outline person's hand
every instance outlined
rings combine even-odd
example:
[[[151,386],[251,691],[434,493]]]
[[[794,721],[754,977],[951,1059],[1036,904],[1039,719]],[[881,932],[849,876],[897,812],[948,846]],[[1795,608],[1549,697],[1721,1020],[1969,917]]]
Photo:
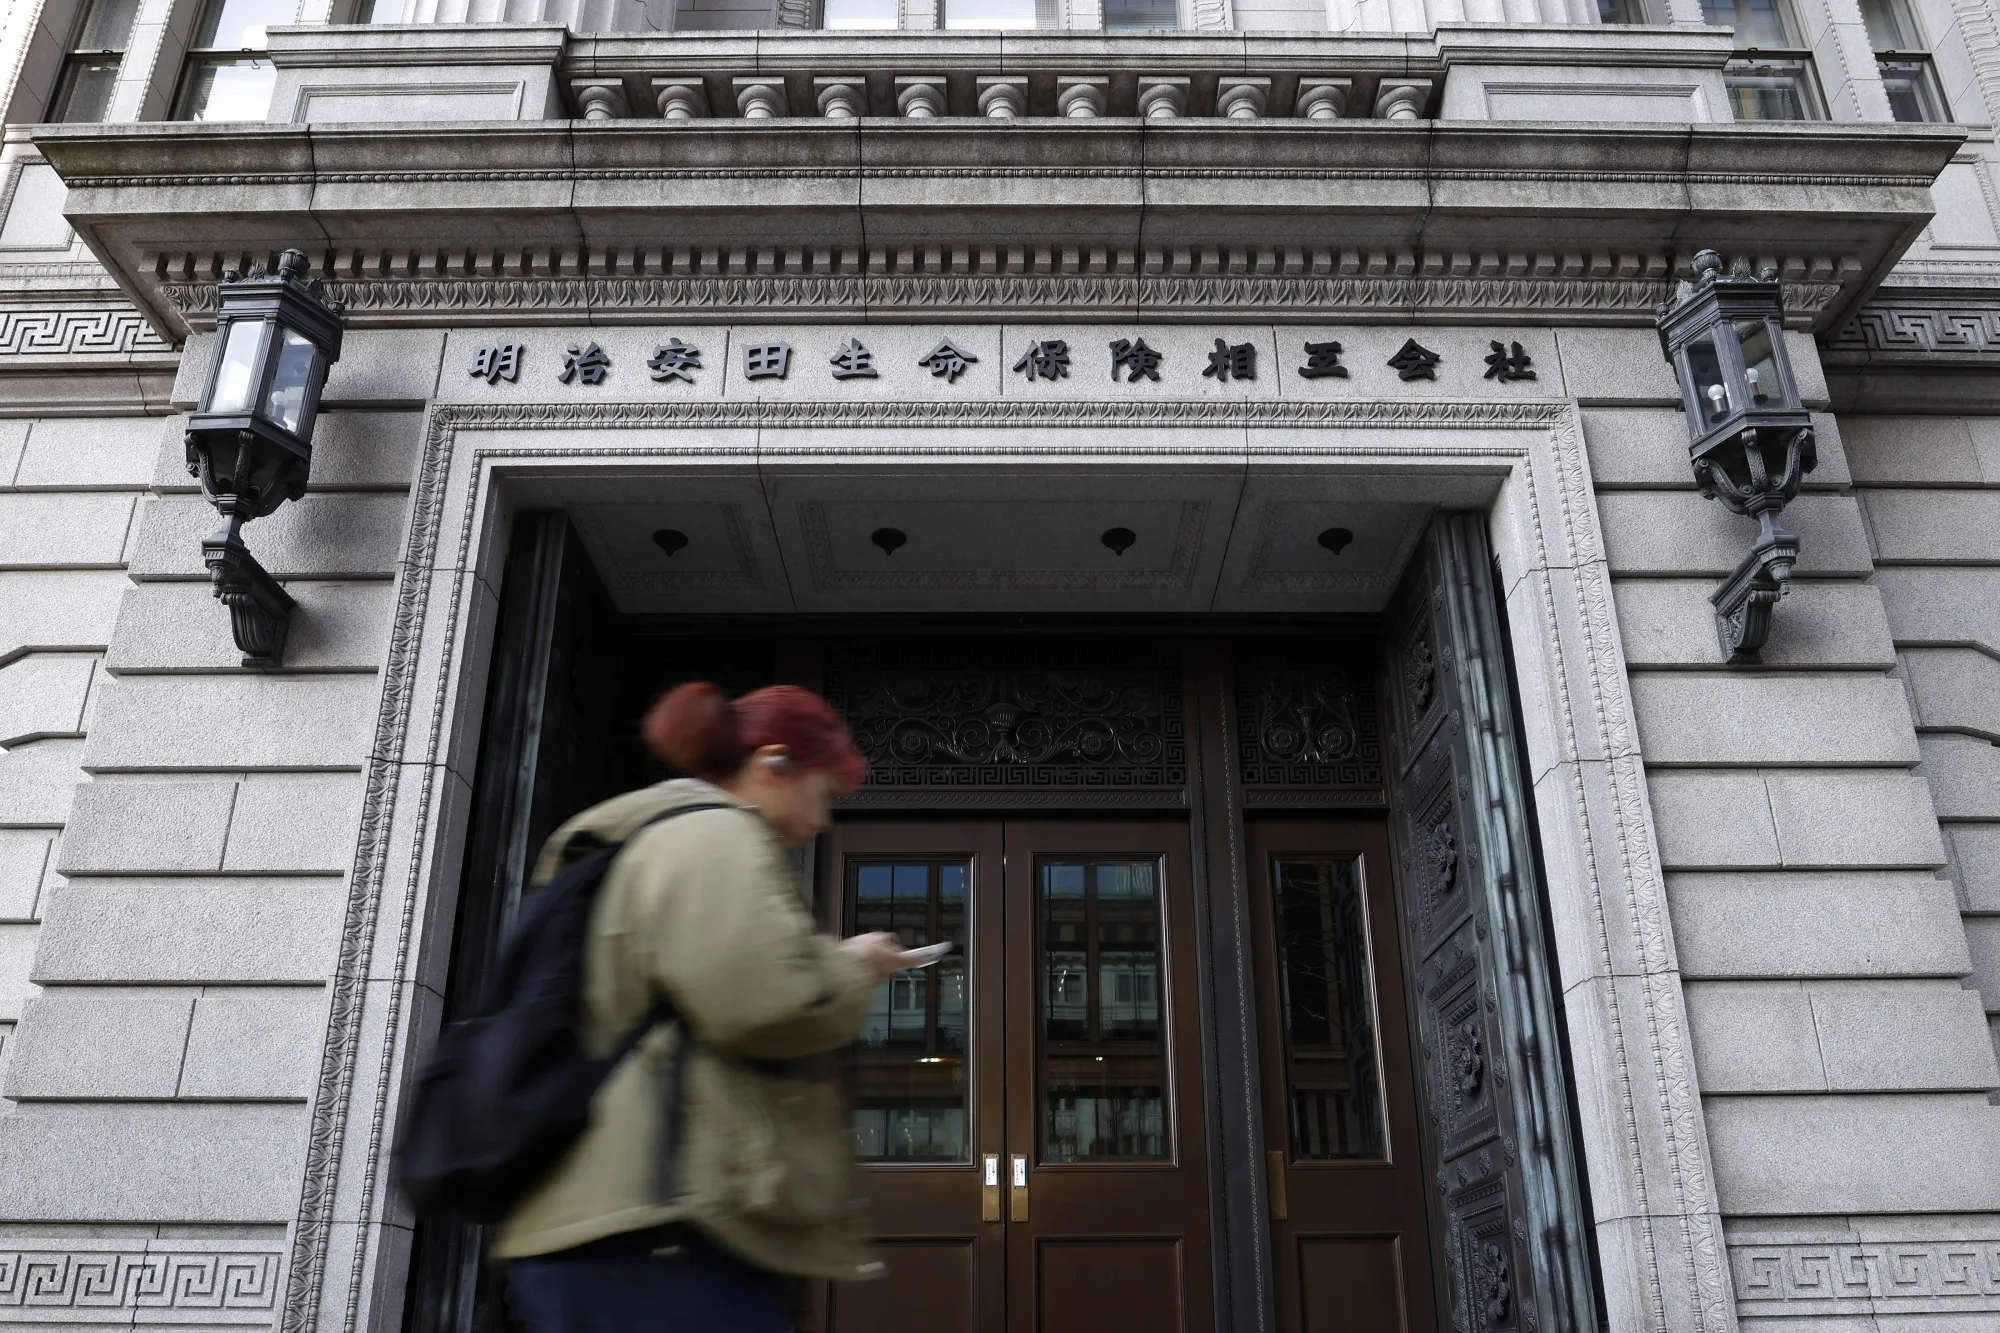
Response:
[[[913,965],[919,960],[913,953],[904,949],[896,935],[889,932],[874,932],[840,940],[839,948],[861,961],[873,971],[878,980],[886,980],[897,972]]]

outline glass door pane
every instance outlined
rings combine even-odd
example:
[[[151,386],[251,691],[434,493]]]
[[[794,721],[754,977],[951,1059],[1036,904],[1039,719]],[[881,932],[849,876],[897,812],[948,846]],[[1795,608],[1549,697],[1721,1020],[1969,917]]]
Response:
[[[1038,1099],[1042,1161],[1051,1163],[1159,1161],[1167,1159],[1165,1035],[1161,1012],[1161,924],[1158,862],[1150,860],[1044,860],[1039,863],[1038,892],[1041,1029]]]
[[[1280,1020],[1284,1047],[1290,1154],[1294,1161],[1381,1157],[1384,1152],[1379,1063],[1368,940],[1368,922],[1356,858],[1278,859],[1273,866]]]
[[[956,948],[932,967],[901,971],[880,986],[852,1056],[855,1146],[860,1161],[964,1162],[970,1160],[967,1128],[967,999],[966,914],[970,861],[851,861],[850,910],[852,933],[891,931],[909,948],[950,940]]]

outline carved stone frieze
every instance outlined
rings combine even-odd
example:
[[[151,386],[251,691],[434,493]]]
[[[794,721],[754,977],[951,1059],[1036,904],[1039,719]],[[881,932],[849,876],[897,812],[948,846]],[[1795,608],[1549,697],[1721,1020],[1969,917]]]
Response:
[[[1830,368],[1889,367],[1976,367],[1989,370],[2000,365],[2000,290],[1941,288],[1883,288],[1822,344],[1822,361]]]
[[[1735,1243],[1728,1247],[1740,1313],[1745,1316],[1824,1315],[1838,1311],[1944,1316],[2000,1312],[2000,1237],[1954,1239],[1929,1238],[1894,1241],[1832,1241],[1821,1243]]]
[[[280,1252],[234,1247],[207,1250],[183,1241],[159,1250],[94,1246],[89,1241],[69,1240],[36,1245],[12,1244],[0,1249],[0,1325],[36,1323],[46,1326],[88,1320],[93,1323],[122,1322],[170,1322],[211,1327],[233,1325],[268,1327],[276,1301]]]
[[[669,308],[681,320],[736,321],[747,308],[763,314],[878,315],[885,311],[961,312],[989,320],[1027,311],[1043,317],[1131,310],[1200,312],[1204,316],[1297,315],[1300,310],[1432,311],[1447,319],[1547,311],[1596,318],[1645,317],[1672,292],[1672,255],[1506,254],[1209,247],[1177,250],[942,244],[928,247],[671,248],[642,250],[380,253],[336,251],[315,259],[352,322],[419,322],[443,316],[492,315],[518,320],[586,316],[599,322],[655,320]],[[213,325],[216,274],[239,256],[183,253],[160,257],[159,297],[194,328]],[[1810,320],[1838,296],[1843,287],[1830,260],[1794,259],[1786,293],[1793,315]]]
[[[915,639],[858,642],[830,648],[822,684],[827,698],[850,723],[871,771],[856,798],[863,802],[890,791],[1137,791],[1179,797],[1187,782],[1186,730],[1179,671],[1153,644],[1045,640],[1025,649],[1004,643]]]
[[[140,352],[169,353],[174,349],[152,329],[136,309],[123,306],[115,308],[0,309],[0,357],[48,357],[81,358],[121,355]]]

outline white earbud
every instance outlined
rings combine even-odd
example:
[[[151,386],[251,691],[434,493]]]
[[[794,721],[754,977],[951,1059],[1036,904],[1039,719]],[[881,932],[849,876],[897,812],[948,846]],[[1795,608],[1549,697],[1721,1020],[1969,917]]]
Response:
[[[782,770],[788,768],[790,762],[788,757],[780,755],[768,755],[763,757],[764,764],[775,770]]]

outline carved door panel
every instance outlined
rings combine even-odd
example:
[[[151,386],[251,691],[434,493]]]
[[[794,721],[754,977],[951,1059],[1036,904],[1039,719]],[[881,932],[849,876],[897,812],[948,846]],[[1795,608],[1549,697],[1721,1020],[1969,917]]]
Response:
[[[960,947],[937,967],[903,973],[887,984],[849,1060],[856,1151],[888,1273],[881,1281],[820,1289],[813,1317],[836,1333],[1099,1333],[1111,1320],[1148,1333],[1207,1333],[1213,1326],[1208,1236],[1206,1143],[1195,1005],[1194,914],[1186,826],[1177,822],[855,822],[841,823],[830,841],[822,884],[828,922],[846,932],[891,928],[912,944],[950,939]]]
[[[1560,1035],[1507,666],[1482,516],[1460,515],[1436,520],[1404,586],[1389,644],[1387,695],[1391,702],[1395,833],[1403,878],[1409,965],[1422,1055],[1426,1132],[1433,1166],[1445,1308],[1453,1333],[1595,1329],[1597,1321],[1560,1047]]]
[[[1379,818],[1259,818],[1249,824],[1254,935],[1276,1295],[1281,1333],[1436,1333],[1435,1282],[1398,913],[1385,829]]]

